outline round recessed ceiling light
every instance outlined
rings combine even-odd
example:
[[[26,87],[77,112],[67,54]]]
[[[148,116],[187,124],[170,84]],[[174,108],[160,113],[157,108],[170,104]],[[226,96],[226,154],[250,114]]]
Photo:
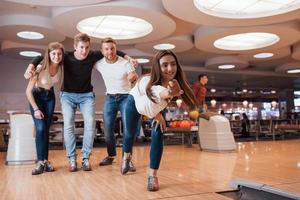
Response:
[[[218,17],[239,19],[242,18],[257,18],[271,16],[286,13],[300,8],[300,1],[298,0],[242,0],[244,1],[236,0],[194,0],[194,4],[197,9],[206,14]]]
[[[80,21],[77,25],[77,29],[81,32],[87,33],[89,35],[94,37],[99,38],[111,37],[118,40],[132,39],[142,37],[152,32],[153,26],[148,22],[140,18],[128,16],[116,15],[106,15],[104,16],[99,16],[87,18]]]
[[[163,44],[158,44],[153,46],[154,49],[159,50],[170,50],[175,48],[175,45],[168,43],[161,43]]]
[[[276,94],[276,90],[271,90],[272,95],[273,94]]]
[[[300,73],[300,69],[293,69],[291,70],[287,70],[287,73]]]
[[[220,69],[231,69],[235,68],[235,65],[225,64],[227,65],[221,65],[217,67]]]
[[[258,53],[260,54],[256,54],[252,57],[256,58],[260,58],[258,59],[273,57],[274,54],[272,53]]]
[[[22,51],[18,53],[21,54],[19,55],[26,57],[34,57],[42,55],[41,54],[41,53],[34,51]]]
[[[136,59],[138,63],[142,64],[150,62],[149,61],[149,59],[142,58],[138,58]]]
[[[215,93],[216,91],[216,89],[212,88],[211,87],[210,92]]]
[[[40,33],[31,31],[21,31],[23,32],[19,32],[18,31],[17,36],[24,39],[36,40],[43,39],[44,37],[44,35]]]
[[[278,42],[280,39],[276,34],[259,32],[253,32],[251,33],[246,33],[231,35],[224,37],[219,39],[214,42],[214,46],[217,48],[225,50],[249,50],[254,49],[261,48],[272,45]]]

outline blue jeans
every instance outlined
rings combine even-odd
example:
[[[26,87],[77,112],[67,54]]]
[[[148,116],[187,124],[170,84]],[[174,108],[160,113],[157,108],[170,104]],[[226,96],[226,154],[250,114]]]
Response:
[[[83,137],[82,150],[81,150],[83,158],[89,158],[92,150],[93,146],[95,131],[95,95],[93,92],[83,93],[77,93],[61,92],[61,101],[62,109],[64,124],[64,139],[67,153],[67,157],[72,160],[76,159],[76,142],[74,126],[75,113],[78,106],[83,116],[84,124],[84,133]]]
[[[43,119],[36,119],[34,116],[34,111],[31,105],[28,107],[30,107],[30,111],[35,125],[36,135],[35,141],[36,143],[37,157],[38,161],[48,160],[49,142],[49,132],[50,126],[52,122],[52,119],[55,106],[55,96],[53,88],[50,89],[52,90],[38,90],[34,89],[32,93],[36,103],[38,107],[41,111],[43,113],[44,117]]]
[[[139,121],[141,117],[136,108],[135,103],[133,96],[129,95],[125,109],[125,118],[124,122],[125,136],[123,146],[123,152],[128,153],[132,152],[132,147],[134,142],[135,136],[139,127]],[[160,129],[160,127],[159,127],[155,129],[155,124],[153,124],[151,132],[151,139],[150,160],[150,168],[153,169],[158,169],[159,167],[163,151],[163,134]]]
[[[113,95],[107,94],[105,100],[103,109],[104,129],[106,143],[108,156],[112,156],[110,157],[116,156],[116,144],[114,132],[116,118],[119,110],[121,112],[122,122],[124,122],[124,117],[125,105],[127,101],[128,94],[117,94]]]

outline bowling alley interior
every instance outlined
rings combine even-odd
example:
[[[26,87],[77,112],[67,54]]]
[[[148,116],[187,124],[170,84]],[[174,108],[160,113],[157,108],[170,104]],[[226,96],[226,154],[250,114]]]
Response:
[[[0,199],[34,199],[38,200],[69,199],[91,200],[98,199],[227,200],[279,200],[300,199],[300,0],[115,0],[62,0],[58,1],[42,0],[2,0],[0,6]],[[78,35],[88,37],[88,40],[78,39]],[[129,77],[132,73],[135,78],[132,82]],[[166,90],[168,97],[161,95]],[[105,48],[106,43],[112,46]],[[116,105],[114,109],[109,103]]]

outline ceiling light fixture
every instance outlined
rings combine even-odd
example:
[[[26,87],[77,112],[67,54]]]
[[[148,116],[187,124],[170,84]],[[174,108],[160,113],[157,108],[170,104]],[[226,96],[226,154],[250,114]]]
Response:
[[[300,69],[293,69],[291,70],[287,70],[287,73],[300,73]]]
[[[148,22],[140,18],[128,16],[116,15],[105,15],[103,16],[99,16],[87,18],[80,21],[77,25],[77,29],[81,32],[87,33],[89,35],[94,37],[99,38],[111,37],[118,40],[139,38],[149,34],[153,31],[153,26]]]
[[[149,59],[142,58],[138,58],[136,59],[139,64],[149,63]]]
[[[242,0],[244,1],[236,0],[194,0],[194,4],[197,9],[206,14],[218,17],[227,18],[239,19],[243,18],[247,19],[248,18],[257,18],[277,15],[289,12],[296,10],[300,8],[300,0],[259,0],[261,1],[253,0]]]
[[[41,54],[41,53],[34,51],[22,51],[18,53],[21,54],[19,55],[26,57],[34,57],[42,55]]]
[[[300,69],[289,69],[291,70],[287,70],[288,75],[289,74],[293,74],[300,73]]]
[[[216,89],[212,88],[211,87],[210,92],[215,93],[216,91]]]
[[[153,46],[154,49],[159,50],[170,50],[175,48],[175,45],[168,43],[161,43],[163,44],[158,44]]]
[[[24,39],[35,40],[43,39],[44,37],[44,35],[38,32],[28,31],[20,31],[22,32],[18,32],[17,35],[19,37]]]
[[[231,69],[235,68],[235,65],[227,64],[225,65],[221,65],[217,67],[220,69]]]
[[[252,57],[261,59],[266,58],[272,57],[275,55],[272,53],[260,53],[256,54]]]
[[[230,35],[219,39],[214,42],[214,46],[217,48],[225,50],[236,50],[234,51],[243,50],[248,50],[261,48],[272,45],[278,42],[281,39],[277,35],[272,33],[258,32],[252,32],[250,33],[246,33]]]

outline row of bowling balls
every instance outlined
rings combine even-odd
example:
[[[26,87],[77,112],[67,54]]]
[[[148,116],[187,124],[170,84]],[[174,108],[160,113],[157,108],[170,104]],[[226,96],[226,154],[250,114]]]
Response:
[[[173,128],[191,128],[191,127],[196,125],[196,122],[189,120],[175,120],[177,121],[172,121],[168,123],[168,127]]]

